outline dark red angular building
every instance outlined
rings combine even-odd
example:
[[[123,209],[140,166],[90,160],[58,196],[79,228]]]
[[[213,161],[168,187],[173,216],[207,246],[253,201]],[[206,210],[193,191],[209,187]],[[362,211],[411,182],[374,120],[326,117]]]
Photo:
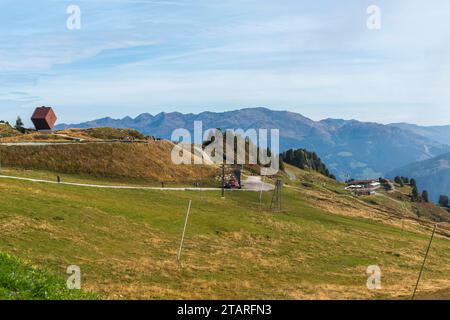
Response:
[[[52,130],[57,119],[56,115],[51,107],[44,107],[44,106],[36,108],[31,118],[31,119],[37,131],[44,130]]]

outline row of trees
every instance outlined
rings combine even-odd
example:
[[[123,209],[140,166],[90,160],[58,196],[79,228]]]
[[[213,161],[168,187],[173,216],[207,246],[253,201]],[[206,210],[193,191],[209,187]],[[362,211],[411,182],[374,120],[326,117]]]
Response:
[[[394,182],[398,184],[402,187],[405,185],[409,185],[412,189],[411,194],[411,198],[413,202],[421,202],[421,201],[425,202],[429,202],[429,194],[427,190],[423,190],[421,195],[417,186],[417,183],[415,179],[401,176],[397,176],[394,178]]]
[[[310,169],[318,172],[324,175],[333,179],[337,178],[332,174],[330,172],[326,166],[321,160],[315,152],[310,152],[305,149],[299,149],[295,150],[293,149],[289,149],[281,154],[282,160],[287,163],[295,166],[301,169]]]
[[[399,176],[396,176],[394,180],[394,181],[402,187],[405,185],[408,185],[413,184],[415,187],[416,183],[414,179],[412,179],[411,180],[407,177]]]
[[[402,187],[405,185],[409,185],[412,187],[411,196],[413,202],[418,202],[422,201],[425,202],[429,202],[429,194],[427,190],[423,190],[421,194],[419,192],[416,181],[415,179],[401,176],[396,176],[394,180],[394,181]],[[450,207],[449,198],[447,195],[440,195],[438,204],[443,207],[448,208]]]

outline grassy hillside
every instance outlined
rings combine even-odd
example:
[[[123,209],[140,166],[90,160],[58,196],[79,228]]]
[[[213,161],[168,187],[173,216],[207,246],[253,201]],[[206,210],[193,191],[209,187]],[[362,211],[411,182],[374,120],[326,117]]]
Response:
[[[390,223],[398,224],[398,222],[407,219],[425,223],[437,222],[442,224],[442,229],[449,230],[450,226],[450,214],[445,210],[430,203],[415,202],[411,202],[411,187],[405,186],[401,188],[397,185],[394,191],[378,190],[376,195],[370,196],[355,197],[345,190],[343,184],[332,180],[314,171],[304,170],[300,170],[292,166],[287,166],[287,172],[296,177],[301,183],[291,183],[288,178],[284,180],[288,188],[294,188],[303,194],[308,196],[306,199],[311,205],[338,214],[350,216],[369,217]]]
[[[68,290],[63,279],[55,276],[46,271],[40,269],[26,264],[18,259],[4,253],[0,253],[0,300],[21,300],[25,299],[42,300],[94,299],[98,298],[95,294],[91,294],[78,290]]]
[[[12,127],[8,124],[4,123],[0,123],[0,139],[3,138],[10,137],[14,137],[22,135],[21,133]]]
[[[171,152],[174,145],[167,141],[150,141],[146,144],[118,143],[97,143],[62,145],[20,146],[0,146],[0,160],[3,167],[46,170],[59,174],[75,174],[98,178],[107,178],[139,182],[161,182],[170,183],[202,181],[206,184],[213,184],[215,175],[220,173],[217,167],[209,166],[171,165]]]
[[[104,127],[84,129],[68,129],[51,132],[42,132],[30,131],[25,134],[22,134],[10,126],[4,124],[0,124],[0,142],[65,142],[77,140],[88,141],[95,141],[126,140],[130,139],[137,140],[145,140],[146,138],[143,134],[133,129],[128,129]]]
[[[81,266],[83,278],[82,289],[97,292],[108,298],[132,299],[153,298],[264,298],[286,299],[408,298],[414,286],[430,234],[430,224],[412,219],[399,219],[399,211],[410,212],[410,208],[383,196],[378,196],[371,199],[354,198],[344,191],[340,184],[317,173],[299,170],[289,166],[292,175],[283,189],[283,212],[274,214],[268,210],[271,194],[263,193],[263,207],[259,206],[259,193],[228,191],[224,200],[215,192],[174,192],[131,190],[106,190],[1,179],[0,216],[0,250],[28,260],[59,275],[70,263]],[[449,298],[450,276],[450,239],[443,236],[445,224],[441,224],[439,233],[433,243],[420,287],[420,294]],[[372,291],[366,288],[366,267],[376,264],[382,269],[382,290]],[[175,262],[186,210],[189,200],[193,201],[185,242],[181,266]]]
[[[69,129],[58,131],[57,133],[62,135],[66,135],[74,137],[81,138],[87,140],[97,139],[104,140],[120,140],[125,139],[130,137],[134,139],[138,139],[142,140],[146,137],[138,131],[133,129],[126,129],[106,127],[98,127],[100,128],[77,129]]]

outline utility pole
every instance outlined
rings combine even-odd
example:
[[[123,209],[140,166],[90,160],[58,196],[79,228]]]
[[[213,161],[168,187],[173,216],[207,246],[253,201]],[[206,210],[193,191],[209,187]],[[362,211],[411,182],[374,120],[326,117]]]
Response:
[[[428,246],[425,254],[423,262],[421,268],[416,284],[411,300],[414,300],[417,289],[421,278],[426,261],[434,236],[436,230],[437,224],[435,224],[433,230]]]

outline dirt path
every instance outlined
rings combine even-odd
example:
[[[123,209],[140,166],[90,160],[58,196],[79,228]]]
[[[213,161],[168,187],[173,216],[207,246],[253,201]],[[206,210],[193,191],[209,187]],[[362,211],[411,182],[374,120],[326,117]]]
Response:
[[[247,176],[245,180],[243,181],[242,182],[242,188],[244,188],[240,190],[259,191],[270,191],[274,189],[274,185],[273,185],[269,183],[263,182],[261,176]]]
[[[128,189],[149,190],[172,191],[220,191],[222,188],[211,188],[189,187],[172,187],[166,188],[156,187],[134,186],[118,186],[110,185],[88,184],[82,183],[60,182],[53,181],[41,179],[27,178],[13,176],[1,175],[0,174],[0,178],[5,179],[11,179],[41,183],[56,184],[86,187],[108,189]],[[240,189],[227,189],[225,190],[238,191],[253,191],[251,192],[261,191],[261,186],[263,186],[263,191],[268,191],[273,189],[273,185],[266,183],[262,183],[260,177],[247,177],[249,178],[243,182],[244,188]]]

